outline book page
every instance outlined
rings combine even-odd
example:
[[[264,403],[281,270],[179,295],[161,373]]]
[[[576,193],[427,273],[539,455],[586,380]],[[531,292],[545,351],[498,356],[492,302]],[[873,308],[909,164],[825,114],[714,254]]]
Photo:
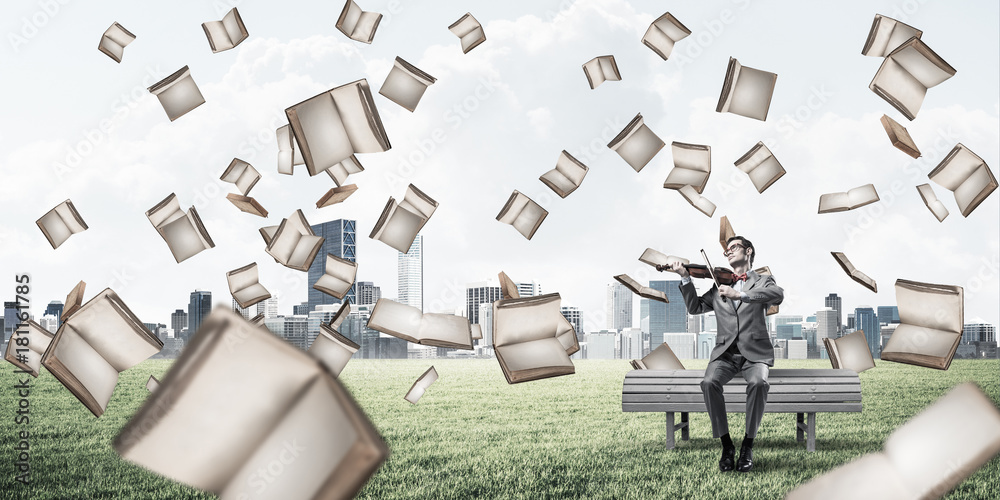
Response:
[[[471,328],[468,319],[463,317],[449,314],[431,313],[424,313],[416,336],[422,341],[429,339],[438,340],[446,342],[469,346],[471,349]]]
[[[819,213],[839,211],[844,211],[849,209],[851,202],[849,194],[845,192],[843,193],[830,193],[821,195],[819,202]]]
[[[666,265],[672,262],[679,262],[682,264],[689,264],[690,260],[670,255],[669,256],[651,248],[647,248],[639,258],[639,261],[653,266],[660,265]]]
[[[993,191],[998,188],[997,182],[985,164],[981,164],[975,170],[954,192],[955,199],[963,215],[966,216],[984,199]]]
[[[896,62],[893,58],[889,57],[884,60],[870,86],[877,87],[890,96],[910,114],[915,115],[920,108],[926,94],[927,88]]]
[[[504,364],[510,372],[551,367],[573,367],[572,363],[563,346],[556,338],[548,338],[501,346],[496,347],[497,354],[503,357]]]
[[[553,169],[544,174],[539,178],[555,192],[559,195],[563,197],[568,193],[576,189],[578,186],[557,169]]]
[[[379,139],[385,132],[381,128],[381,120],[373,120],[377,115],[366,80],[360,81],[334,88],[330,92],[343,121],[343,125],[354,153],[373,153],[382,152],[387,150]],[[346,155],[336,162],[342,161],[351,155]],[[378,130],[374,128],[377,122]],[[368,105],[372,106],[370,111]]]
[[[924,327],[905,324],[899,324],[882,350],[882,353],[902,353],[917,354],[945,359],[951,358],[954,346],[960,341],[961,334]]]
[[[557,319],[558,325],[557,324],[556,338],[563,347],[568,355],[570,355],[580,350],[579,344],[574,327],[565,317],[561,315],[561,319]]]
[[[776,74],[743,66],[739,72],[733,87],[731,100],[728,107],[728,112],[760,120],[765,120],[771,99],[776,78]]]
[[[351,38],[367,43],[370,43],[381,20],[382,14],[375,12],[362,12],[358,19],[358,21],[354,28]]]
[[[116,296],[110,289],[106,289],[89,301],[66,322],[73,326],[76,332],[118,372],[123,371],[159,352],[160,348],[151,344],[147,337],[153,337],[143,326],[114,303]]]
[[[178,263],[183,261],[208,248],[190,217],[181,217],[158,228],[161,235],[167,244],[172,254]]]
[[[485,41],[485,35],[482,27],[478,26],[460,39],[463,53],[466,53],[479,44]]]
[[[53,248],[57,248],[67,240],[73,233],[60,215],[53,209],[48,212],[39,219],[36,223],[43,231]]]
[[[914,39],[910,45],[892,53],[889,58],[898,64],[925,88],[931,88],[948,79],[956,73],[940,57],[934,57],[934,53],[918,39]],[[919,51],[918,47],[924,49]]]
[[[935,285],[904,280],[897,280],[895,287],[896,300],[901,323],[925,327],[930,329],[948,331],[960,335],[964,326],[964,295],[961,287]]]
[[[308,267],[314,258],[316,253],[325,239],[319,236],[307,234],[301,236],[296,243],[294,250],[289,257],[287,265],[291,267]]]
[[[293,132],[293,137],[296,141],[311,175],[315,175],[346,159],[355,153],[343,120],[345,120],[329,91],[323,93],[286,110]]]
[[[683,24],[668,12],[667,12],[654,21],[652,24],[661,30],[669,38],[676,42],[686,37],[691,34],[690,30],[686,28]]]
[[[427,220],[427,218],[397,206],[391,213],[375,238],[400,252],[407,253],[420,229]]]
[[[849,369],[859,373],[868,369],[875,367],[875,363],[866,339],[864,332],[859,330],[837,339],[833,339],[830,344],[834,349],[833,355],[838,357],[840,368]]]
[[[591,89],[597,88],[599,86],[607,80],[604,73],[601,63],[600,58],[595,58],[583,64],[583,68],[586,74]]]
[[[248,303],[266,299],[270,297],[270,294],[262,284],[255,283],[247,287],[239,290],[233,293],[232,294],[238,303],[252,305]]]
[[[227,279],[230,290],[233,293],[244,289],[259,282],[257,265],[254,263],[227,273]]]
[[[707,173],[711,173],[711,146],[706,146],[673,142],[671,146],[673,162],[676,170],[678,168]]]
[[[379,91],[379,93],[399,105],[410,111],[414,111],[426,89],[433,81],[428,82],[407,70],[401,63],[398,57],[396,63],[386,78]]]
[[[520,213],[528,203],[530,201],[528,197],[521,193],[515,190],[508,199],[501,211],[498,215],[496,219],[500,222],[507,224],[512,224],[516,220]]]
[[[456,22],[449,26],[449,30],[458,37],[462,38],[469,34],[475,29],[480,28],[480,24],[470,13],[466,13]]]
[[[615,151],[638,173],[666,144],[644,124],[639,124],[636,130],[623,142],[619,143]]]
[[[175,194],[171,193],[170,195],[145,213],[153,226],[158,228],[184,216],[185,212],[180,207],[179,201]]]
[[[410,184],[405,192],[403,200],[399,204],[399,206],[429,219],[431,217],[438,206],[438,202],[431,198],[425,193],[412,184]]]
[[[352,39],[356,39],[354,34],[359,20],[363,12],[359,6],[352,0],[348,0],[336,25],[339,30],[340,30]]]
[[[320,333],[316,338],[309,350],[309,354],[321,362],[334,377],[338,376],[346,366],[351,358],[358,348],[354,346],[348,346],[331,336],[321,329]]]
[[[558,293],[517,299],[507,299],[494,302],[493,311],[493,326],[494,342],[496,346],[501,346],[527,342],[542,339],[555,338],[559,325],[557,318],[562,316],[560,310],[560,297]]]
[[[668,59],[674,47],[674,40],[657,26],[654,22],[647,30],[641,40],[663,58]]]
[[[697,190],[705,185],[709,177],[709,173],[702,171],[678,167],[674,167],[670,172],[664,182],[663,187],[670,189],[679,189],[685,185],[692,185]]]
[[[106,409],[118,381],[118,370],[109,363],[70,323],[64,323],[60,329],[61,336],[58,341],[53,347],[52,355],[78,380],[83,387],[97,402],[102,409]]]
[[[770,156],[749,172],[749,178],[760,194],[777,180],[781,178],[786,172],[774,156]]]
[[[518,230],[521,234],[530,239],[542,219],[547,216],[547,211],[529,198],[528,201],[512,223],[513,227]]]
[[[219,52],[231,49],[235,47],[234,43],[227,28],[223,22],[217,21],[212,21],[201,24],[210,42],[213,52]]]
[[[980,157],[959,142],[949,153],[928,175],[929,179],[941,186],[951,191],[957,190],[984,162]]]
[[[171,121],[173,121],[206,102],[186,67],[177,72],[184,75],[170,82],[172,76],[150,87],[150,92],[154,93]]]
[[[227,38],[234,47],[248,37],[244,33],[246,28],[244,26],[236,8],[235,7],[222,18],[222,23],[227,33]]]
[[[912,500],[918,497],[910,490],[891,460],[882,453],[871,453],[819,476],[789,492],[784,500],[835,500],[863,498],[885,500]]]
[[[387,299],[380,298],[372,312],[367,324],[368,327],[384,333],[399,333],[415,339],[419,338],[422,314],[418,308]]]

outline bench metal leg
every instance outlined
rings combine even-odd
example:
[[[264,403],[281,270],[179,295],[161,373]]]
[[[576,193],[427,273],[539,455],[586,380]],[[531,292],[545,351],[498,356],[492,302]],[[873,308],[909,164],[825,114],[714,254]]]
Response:
[[[674,412],[666,412],[666,449],[669,450],[673,448],[675,444]]]
[[[797,413],[796,422],[796,441],[801,443],[804,439],[804,413]]]
[[[816,448],[815,445],[815,433],[816,417],[816,413],[812,412],[808,413],[807,434],[807,451],[814,452]]]
[[[689,412],[681,412],[681,439],[686,441],[689,440]]]

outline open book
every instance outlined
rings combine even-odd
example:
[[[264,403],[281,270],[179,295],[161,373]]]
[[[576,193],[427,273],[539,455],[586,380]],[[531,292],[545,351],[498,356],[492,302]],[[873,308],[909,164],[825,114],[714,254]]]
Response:
[[[857,330],[852,333],[836,339],[822,338],[828,353],[833,369],[849,369],[859,373],[868,369],[876,367],[863,330]]]
[[[356,184],[351,184],[346,186],[330,188],[316,203],[316,208],[322,208],[343,202],[355,192],[358,188]]]
[[[852,210],[879,201],[879,197],[873,184],[867,184],[865,185],[853,188],[846,192],[830,193],[821,195],[819,202],[818,214]]]
[[[432,313],[422,313],[420,309],[384,298],[380,298],[373,309],[367,323],[369,328],[415,343],[423,345],[472,350],[472,345],[470,324],[467,318],[450,314]]]
[[[238,45],[248,37],[248,32],[240,15],[235,7],[225,15],[221,21],[212,21],[201,24],[207,37],[213,53],[216,53],[231,49]]]
[[[228,166],[220,178],[222,181],[234,184],[243,195],[247,195],[261,177],[260,173],[250,164],[238,158],[234,158]]]
[[[402,253],[407,254],[415,238],[436,210],[438,203],[413,185],[409,184],[401,202],[397,203],[394,198],[390,197],[380,216],[368,237],[382,242]]]
[[[338,332],[335,327],[325,323],[320,325],[320,331],[309,350],[309,354],[318,360],[335,377],[339,376],[354,353],[360,349],[359,345]]]
[[[350,38],[357,41],[370,44],[372,41],[376,30],[382,17],[382,13],[362,11],[360,7],[352,0],[348,0],[345,5],[336,23],[336,28]]]
[[[276,129],[276,140],[278,147],[278,154],[277,167],[278,173],[289,175],[293,174],[295,165],[303,165],[304,163],[301,152],[295,139],[293,136],[290,125],[285,125]]]
[[[124,48],[137,37],[115,21],[103,34],[98,47],[101,52],[106,54],[118,63],[122,60]]]
[[[928,499],[941,498],[984,465],[1000,452],[1000,412],[993,401],[972,381],[958,385],[893,432],[886,441],[882,452],[868,454],[815,478],[793,490],[786,496],[786,500],[829,500],[853,498],[874,498],[890,500]]]
[[[673,16],[668,11],[651,23],[651,24],[641,39],[642,43],[651,49],[664,60],[668,59],[676,42],[690,35],[692,32]]]
[[[463,53],[467,53],[474,48],[486,40],[485,34],[481,25],[470,13],[466,13],[448,28],[452,33],[459,37],[461,42]]]
[[[681,143],[675,141],[671,144],[674,166],[663,183],[663,187],[669,189],[679,189],[686,185],[691,185],[699,193],[703,193],[711,172],[711,146]]]
[[[712,217],[717,206],[699,193],[693,185],[683,185],[678,191],[690,204],[708,217]]]
[[[54,335],[32,320],[27,320],[27,328],[14,329],[7,346],[4,358],[15,366],[37,378],[41,367],[41,358],[51,342]]]
[[[688,264],[691,262],[687,259],[670,255],[666,255],[652,248],[647,248],[638,259],[640,261],[654,267],[659,266],[665,266],[673,262],[679,262],[682,264]]]
[[[379,91],[379,93],[413,113],[426,89],[435,82],[436,78],[430,75],[397,56],[391,70]]]
[[[964,326],[964,289],[959,286],[932,284],[900,279],[896,279],[895,288],[900,322],[881,352],[881,359],[942,370],[948,369],[959,344]]]
[[[763,142],[758,142],[755,146],[735,162],[735,166],[748,175],[755,188],[761,193],[769,187],[786,173],[782,166]]]
[[[747,117],[765,121],[772,97],[777,75],[773,73],[743,66],[734,58],[730,57],[724,83],[716,111],[732,113]]]
[[[160,81],[149,87],[148,91],[156,96],[171,122],[180,117],[204,103],[205,99],[191,76],[188,66],[184,66],[179,70]]]
[[[768,266],[762,266],[762,267],[752,270],[762,276],[768,276],[772,275],[772,274]],[[767,316],[773,315],[779,313],[780,309],[778,304],[770,304],[766,312]]]
[[[941,83],[955,75],[957,71],[936,54],[919,38],[913,37],[900,45],[886,56],[869,86],[872,91],[885,100],[910,120],[914,120],[921,106],[928,89]]]
[[[640,360],[631,360],[630,363],[635,370],[681,370],[685,369],[682,363],[672,351],[668,344],[664,342]]]
[[[859,270],[858,271],[843,252],[831,252],[831,254],[844,271],[846,273],[856,282],[864,286],[873,292],[877,293],[877,285],[875,281]]]
[[[438,375],[434,367],[432,366],[422,374],[414,383],[404,397],[405,400],[415,405],[432,383],[433,384],[438,379]]]
[[[568,153],[564,149],[560,154],[557,160],[556,167],[539,177],[539,180],[551,189],[562,198],[565,198],[579,187],[582,183],[589,170],[588,167]]]
[[[888,135],[893,146],[914,158],[919,158],[921,154],[917,146],[909,134],[905,127],[886,115],[884,115],[879,119]]]
[[[261,228],[261,233],[265,240],[269,240],[265,251],[279,263],[289,268],[301,271],[307,271],[323,244],[325,238],[315,235],[300,208],[283,220],[273,233],[269,234],[269,228]]]
[[[614,279],[626,287],[634,293],[642,297],[666,303],[670,303],[665,293],[643,285],[633,279],[626,274],[622,274],[614,276]]]
[[[229,193],[226,197],[231,203],[244,213],[248,213],[262,217],[268,217],[268,211],[258,202],[253,197],[245,196],[234,193]]]
[[[505,299],[493,302],[493,345],[496,356],[507,382],[511,384],[576,373],[569,356],[580,349],[573,326],[560,312],[560,294],[553,293],[543,295],[514,299]]]
[[[147,380],[147,381],[145,386],[148,392],[154,392],[159,387],[160,383],[158,379],[151,374]]]
[[[311,177],[344,161],[356,153],[374,153],[386,151],[391,148],[366,79],[362,79],[329,90],[288,108],[285,110],[294,139]],[[283,154],[279,151],[279,171]],[[294,149],[291,162],[294,163]]]
[[[720,225],[719,240],[724,252],[728,249],[728,243],[729,239],[735,237],[736,234],[729,221],[727,216],[722,216],[720,219]]]
[[[227,272],[227,281],[231,294],[241,308],[247,308],[271,297],[271,294],[259,282],[258,268],[256,262],[246,266]]]
[[[519,291],[517,284],[513,282],[505,272],[501,271],[498,275],[502,297],[503,298],[520,298]]]
[[[618,154],[637,172],[641,171],[644,167],[666,144],[644,124],[643,119],[640,112],[607,146]]]
[[[361,172],[365,170],[358,160],[356,156],[352,155],[351,156],[326,170],[327,174],[334,182],[337,187],[343,186],[349,175]]]
[[[527,239],[530,240],[533,236],[535,232],[547,216],[549,212],[543,208],[524,194],[514,190],[509,198],[496,218],[499,222],[511,225]]]
[[[41,359],[41,363],[82,403],[96,416],[101,416],[106,409],[118,380],[118,374],[157,353],[163,348],[163,342],[150,332],[115,293],[109,287],[87,302],[68,319],[63,322]]]
[[[65,322],[69,317],[82,307],[84,294],[86,286],[85,281],[81,281],[68,293],[64,308],[60,317],[61,322]]]
[[[863,56],[885,57],[902,44],[913,37],[920,38],[922,31],[892,18],[876,14],[869,33],[862,51]]]
[[[477,324],[471,324],[471,338],[474,340],[479,340],[483,339],[483,335],[481,325]]]
[[[56,249],[74,234],[87,230],[88,227],[71,201],[67,199],[49,211],[35,222],[52,247]]]
[[[930,184],[926,184],[917,185],[917,192],[920,193],[920,199],[925,201],[924,203],[938,221],[939,222],[944,222],[945,217],[948,217],[948,210],[941,201],[937,199],[937,195],[934,194],[934,189],[932,189]]]
[[[954,192],[955,199],[963,216],[966,217],[999,186],[996,178],[990,169],[980,157],[959,142],[949,153],[928,175],[930,179],[945,188]]]
[[[371,422],[346,390],[317,360],[262,328],[254,326],[232,311],[220,306],[209,315],[160,384],[113,441],[113,447],[123,458],[170,479],[227,498],[309,498],[313,499],[352,498],[390,453]]]
[[[621,81],[621,76],[613,54],[605,56],[598,56],[583,64],[582,67],[591,89],[595,89],[606,81]]]
[[[167,244],[175,260],[179,263],[209,248],[214,248],[215,244],[206,230],[196,209],[192,207],[186,212],[180,208],[179,202],[175,192],[171,194],[145,213],[148,219]]]
[[[343,299],[353,285],[357,274],[358,264],[355,262],[340,258],[332,254],[327,254],[324,270],[324,274],[313,284],[313,288],[327,294],[339,299]]]
[[[347,301],[342,302],[340,307],[333,317],[330,320],[327,324],[331,329],[338,330],[343,321],[347,318],[351,311],[351,304]]]

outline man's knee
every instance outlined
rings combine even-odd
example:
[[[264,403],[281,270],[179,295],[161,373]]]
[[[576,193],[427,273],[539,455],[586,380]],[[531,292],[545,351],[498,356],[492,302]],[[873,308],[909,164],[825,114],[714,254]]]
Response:
[[[702,391],[706,393],[710,391],[718,392],[722,390],[722,383],[717,379],[710,377],[706,376],[701,382],[701,387]]]
[[[755,374],[747,380],[747,392],[756,391],[762,391],[766,393],[769,389],[769,384],[766,379],[760,374]]]

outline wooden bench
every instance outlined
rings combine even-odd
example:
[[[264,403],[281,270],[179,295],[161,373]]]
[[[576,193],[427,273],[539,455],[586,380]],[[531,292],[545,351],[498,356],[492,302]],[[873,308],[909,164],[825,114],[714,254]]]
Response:
[[[862,412],[860,381],[857,372],[845,369],[771,369],[768,376],[769,388],[765,413],[796,413],[796,440],[802,442],[804,432],[807,436],[807,451],[815,451],[815,432],[816,412]],[[626,374],[623,386],[622,412],[666,412],[666,449],[673,449],[675,442],[675,432],[681,429],[681,440],[689,440],[689,412],[707,412],[700,384],[704,376],[704,370],[634,370]],[[746,383],[738,373],[724,388],[727,413],[746,412]],[[674,414],[680,412],[680,423],[674,424]]]

